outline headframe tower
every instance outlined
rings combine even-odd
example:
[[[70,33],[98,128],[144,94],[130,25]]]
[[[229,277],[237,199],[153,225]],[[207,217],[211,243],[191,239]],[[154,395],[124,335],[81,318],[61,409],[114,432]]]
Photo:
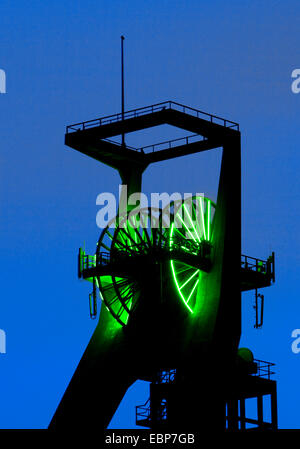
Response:
[[[50,424],[49,429],[68,428],[84,428],[105,429],[109,424],[127,389],[138,379],[150,381],[150,399],[144,406],[136,407],[137,424],[155,429],[228,430],[245,430],[250,426],[260,429],[277,429],[276,381],[270,379],[272,364],[254,359],[251,350],[239,347],[241,332],[241,295],[243,291],[255,290],[256,328],[262,324],[262,313],[259,319],[259,306],[263,304],[263,296],[257,290],[271,285],[275,281],[274,252],[265,260],[244,256],[241,251],[241,137],[238,123],[171,101],[124,112],[124,80],[122,75],[122,112],[114,115],[67,126],[65,140],[67,146],[115,169],[119,172],[123,186],[127,185],[127,195],[142,191],[142,176],[147,167],[151,164],[206,151],[222,151],[216,203],[203,196],[195,196],[178,205],[175,201],[163,210],[141,209],[137,211],[119,205],[119,216],[102,231],[94,255],[88,255],[80,248],[78,259],[78,276],[91,282],[93,287],[90,297],[91,316],[97,316],[97,291],[102,301],[98,324]],[[137,148],[126,145],[124,135],[162,125],[172,125],[190,134],[183,138]],[[245,401],[249,398],[257,398],[257,419],[246,416]],[[271,396],[271,421],[266,422],[263,411],[263,398],[266,394]],[[121,143],[112,139],[121,135]],[[126,204],[126,198],[121,198],[121,203]],[[123,42],[122,38],[122,64],[123,68]]]

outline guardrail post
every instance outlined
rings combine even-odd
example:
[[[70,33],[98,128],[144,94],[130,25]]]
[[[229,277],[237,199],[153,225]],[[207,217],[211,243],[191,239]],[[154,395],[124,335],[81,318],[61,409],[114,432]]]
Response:
[[[271,394],[271,415],[272,429],[275,430],[278,428],[278,424],[277,419],[278,421],[277,414],[277,394],[276,387],[275,387]]]
[[[258,428],[262,429],[263,427],[263,400],[261,395],[260,394],[257,398],[257,406],[258,424]]]
[[[272,279],[274,283],[275,281],[275,254],[276,253],[272,252]]]

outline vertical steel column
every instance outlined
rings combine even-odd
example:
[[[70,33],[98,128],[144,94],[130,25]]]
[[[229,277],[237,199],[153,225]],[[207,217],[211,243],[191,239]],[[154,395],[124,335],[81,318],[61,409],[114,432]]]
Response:
[[[238,425],[238,400],[229,400],[228,403],[227,407],[228,413],[228,430],[238,430],[239,426]]]
[[[278,428],[278,424],[277,407],[277,397],[276,384],[271,394],[271,415],[272,429],[275,430]]]
[[[263,428],[263,399],[262,395],[259,395],[257,398],[257,410],[258,424],[258,428],[261,429]]]
[[[245,430],[246,426],[245,425],[245,398],[241,398],[240,401],[240,428],[241,430]]]

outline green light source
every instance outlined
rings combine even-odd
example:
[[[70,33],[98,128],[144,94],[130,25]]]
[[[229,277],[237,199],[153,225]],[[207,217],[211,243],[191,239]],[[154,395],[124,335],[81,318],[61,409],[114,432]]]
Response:
[[[111,267],[117,265],[119,269],[126,271],[127,266],[133,258],[150,254],[154,247],[160,246],[164,245],[165,239],[162,235],[165,231],[162,226],[162,221],[159,220],[160,210],[157,217],[152,216],[154,211],[149,208],[144,208],[134,213],[132,211],[120,219],[113,233],[110,231],[110,223],[103,231],[97,245],[97,261],[100,263],[105,253]],[[101,296],[105,305],[119,324],[126,327],[130,315],[135,308],[139,299],[141,292],[141,286],[139,281],[130,276],[113,275],[109,276],[104,276],[100,275],[97,278]]]
[[[215,204],[209,199],[202,196],[198,196],[188,200],[191,207],[191,214],[183,201],[182,207],[188,218],[186,221],[182,220],[182,212],[179,207],[175,214],[174,221],[172,224],[169,239],[169,244],[170,250],[175,248],[177,242],[180,242],[182,249],[191,254],[195,254],[195,252],[189,249],[185,242],[192,239],[200,248],[202,242],[209,242],[211,241]],[[194,308],[196,301],[198,289],[202,287],[199,278],[200,269],[190,265],[180,260],[172,259],[170,262],[172,277],[176,287],[179,296],[190,313],[193,313]],[[178,223],[178,219],[183,224],[185,235],[176,227],[176,223]],[[200,226],[201,222],[202,230]]]
[[[122,270],[126,273],[126,269],[132,261],[138,260],[136,267],[140,270],[146,272],[150,268],[143,268],[144,259],[139,256],[149,256],[153,264],[157,262],[168,253],[172,252],[170,263],[171,271],[170,276],[176,288],[176,292],[189,312],[193,313],[199,289],[201,285],[200,268],[188,264],[182,256],[203,257],[204,244],[211,240],[215,205],[209,199],[201,196],[187,198],[176,210],[174,202],[163,210],[146,208],[134,212],[132,211],[118,221],[113,232],[108,225],[102,233],[97,245],[97,263],[103,259],[108,261],[112,270],[114,270],[114,263],[120,271],[113,272],[109,275],[97,275],[97,280],[102,299],[105,305],[119,324],[124,327],[128,322],[130,315],[134,310],[145,285],[134,275],[121,274]],[[165,216],[167,210],[172,209],[172,204],[174,208],[170,228],[164,224],[170,222],[170,216]]]

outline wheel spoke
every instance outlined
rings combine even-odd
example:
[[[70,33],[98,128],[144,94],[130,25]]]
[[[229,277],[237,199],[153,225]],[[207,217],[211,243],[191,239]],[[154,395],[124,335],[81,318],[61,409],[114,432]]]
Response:
[[[203,197],[200,197],[199,200],[200,207],[201,213],[201,219],[203,230],[204,239],[206,240],[205,222],[204,219],[204,212]]]
[[[183,207],[187,214],[190,222],[193,228],[195,233],[196,233],[199,240],[200,242],[201,240],[200,236],[196,230],[196,229],[193,222],[189,212],[188,211],[187,206],[186,208],[185,204],[183,204]]]
[[[210,222],[211,218],[211,204],[210,200],[207,200],[207,239],[209,242],[210,238],[210,228],[211,220]]]
[[[194,215],[197,229],[198,231],[199,241],[201,241],[201,230],[199,224],[197,213],[197,204],[196,202],[196,207],[193,201],[192,206]]]
[[[127,227],[125,231],[125,228],[123,228],[123,232],[129,240],[133,243],[134,247],[136,247],[136,241],[131,237],[130,232]],[[132,246],[131,247],[132,249]]]
[[[179,290],[181,290],[196,276],[199,272],[199,270],[196,270],[180,287]]]
[[[101,245],[103,247],[109,252],[110,252],[110,248],[105,244],[102,242]]]
[[[188,310],[192,313],[197,297],[197,292],[201,285],[200,270],[182,261],[179,254],[199,254],[199,249],[203,240],[210,240],[213,229],[214,210],[215,206],[211,201],[203,197],[193,197],[188,200],[192,202],[181,203],[176,210],[172,208],[172,223],[170,231],[169,217],[159,210],[147,208],[143,209],[136,214],[128,214],[116,222],[116,227],[113,232],[108,227],[102,232],[97,247],[96,254],[104,250],[117,258],[123,254],[133,258],[148,254],[152,248],[171,251],[171,257],[176,258],[170,260],[172,277],[180,297]],[[113,275],[97,277],[98,285],[103,301],[114,317],[122,326],[126,325],[130,315],[137,305],[141,294],[141,287],[139,283],[130,277],[126,278]],[[126,256],[123,263],[126,268]]]
[[[148,244],[149,249],[152,245],[148,232],[146,228],[143,228],[143,234],[146,238],[147,244],[148,242]]]
[[[197,280],[194,284],[194,286],[189,295],[187,299],[187,303],[189,303],[189,301],[193,294],[199,282],[199,279],[197,279]]]
[[[190,235],[194,241],[196,241],[195,237],[193,235],[182,218],[179,216],[179,218],[182,223]]]
[[[213,227],[215,206],[212,201],[202,196],[192,197],[191,203],[182,204],[181,209],[179,208],[175,214],[171,230],[169,234],[169,247],[172,251],[172,247],[180,249],[187,253],[197,255],[202,241],[211,239]],[[192,313],[197,299],[197,292],[201,285],[201,276],[199,279],[200,270],[176,259],[171,259],[170,263],[172,276],[179,296],[189,311]],[[181,222],[183,226],[180,231],[175,225],[176,222]],[[182,220],[182,211],[184,211],[186,219]],[[173,255],[178,258],[177,251]],[[184,236],[181,232],[183,227]]]

